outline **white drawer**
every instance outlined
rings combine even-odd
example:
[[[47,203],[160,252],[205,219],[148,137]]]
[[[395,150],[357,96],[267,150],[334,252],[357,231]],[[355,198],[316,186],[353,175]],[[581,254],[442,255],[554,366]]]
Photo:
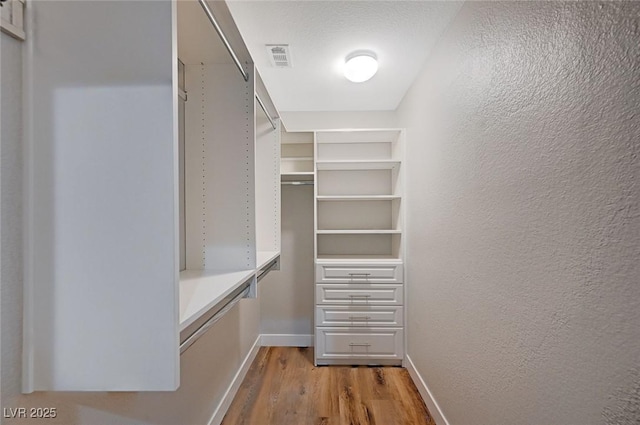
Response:
[[[357,284],[316,284],[316,304],[351,305],[403,305],[403,284],[394,285],[372,284],[359,283]]]
[[[371,359],[371,364],[375,364],[377,360],[390,360],[403,359],[403,328],[371,328],[361,329],[339,328],[316,328],[316,355],[318,362],[322,365],[322,359]]]
[[[399,327],[403,326],[403,307],[397,306],[316,306],[316,326],[339,326],[362,327],[367,327],[390,326]]]
[[[316,265],[316,283],[403,283],[403,264],[359,264],[347,263],[325,264],[321,263]]]

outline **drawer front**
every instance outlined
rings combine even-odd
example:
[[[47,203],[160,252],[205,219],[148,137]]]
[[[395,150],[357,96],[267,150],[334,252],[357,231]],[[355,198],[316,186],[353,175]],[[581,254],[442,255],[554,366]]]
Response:
[[[364,264],[316,264],[316,283],[403,283],[403,268],[402,264],[378,264],[374,265],[370,264],[366,265]]]
[[[371,327],[386,326],[399,327],[403,326],[403,307],[397,306],[364,306],[360,307],[344,306],[316,306],[316,326],[338,326],[361,327]]]
[[[360,359],[373,358],[382,360],[397,359],[403,359],[403,330],[399,328],[375,328],[361,329],[339,328],[316,328],[316,349],[318,359]]]
[[[403,304],[403,285],[394,285],[368,284],[316,284],[316,304],[351,305],[351,306],[376,305],[395,305],[399,306]]]

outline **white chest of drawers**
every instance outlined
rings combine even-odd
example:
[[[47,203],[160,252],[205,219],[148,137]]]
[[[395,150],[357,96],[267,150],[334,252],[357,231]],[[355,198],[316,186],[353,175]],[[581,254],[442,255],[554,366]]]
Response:
[[[401,364],[404,354],[404,286],[402,269],[403,265],[399,261],[395,263],[370,265],[359,263],[348,264],[320,262],[316,264],[315,301],[315,335],[316,365],[340,364],[394,365]],[[356,273],[369,273],[368,275]]]

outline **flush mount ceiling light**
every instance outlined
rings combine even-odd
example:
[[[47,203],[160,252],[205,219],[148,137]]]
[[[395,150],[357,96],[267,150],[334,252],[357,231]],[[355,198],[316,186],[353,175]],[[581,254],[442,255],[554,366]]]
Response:
[[[355,52],[347,56],[344,69],[344,75],[349,80],[357,83],[367,81],[375,75],[378,69],[378,65],[376,55],[371,52],[366,52],[358,51],[360,52]]]

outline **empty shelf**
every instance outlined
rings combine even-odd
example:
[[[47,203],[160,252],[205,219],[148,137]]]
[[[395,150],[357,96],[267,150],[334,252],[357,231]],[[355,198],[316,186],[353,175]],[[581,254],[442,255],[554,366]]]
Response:
[[[365,170],[388,169],[394,169],[400,165],[400,161],[396,160],[347,160],[323,161],[317,160],[316,165],[318,170]]]
[[[375,264],[386,263],[401,264],[403,260],[396,256],[388,255],[367,255],[349,254],[345,255],[333,254],[326,254],[324,255],[318,255],[316,262],[320,264],[325,263],[365,263],[370,262]]]
[[[399,234],[403,232],[401,230],[391,229],[378,229],[380,230],[372,229],[342,229],[338,230],[317,230],[316,233],[320,235],[323,234]]]
[[[397,195],[358,195],[352,196],[348,195],[332,196],[320,196],[320,195],[315,198],[319,201],[381,201],[401,199],[401,196]]]
[[[259,270],[263,269],[266,265],[274,260],[281,255],[279,251],[257,251],[257,264],[256,269]]]
[[[233,272],[226,271],[204,270],[186,270],[180,273],[179,295],[180,307],[180,331],[185,329],[241,285],[249,279],[255,276],[256,271],[252,269]]]
[[[281,161],[313,161],[314,158],[312,156],[310,157],[295,157],[291,156],[293,157],[281,157]]]

